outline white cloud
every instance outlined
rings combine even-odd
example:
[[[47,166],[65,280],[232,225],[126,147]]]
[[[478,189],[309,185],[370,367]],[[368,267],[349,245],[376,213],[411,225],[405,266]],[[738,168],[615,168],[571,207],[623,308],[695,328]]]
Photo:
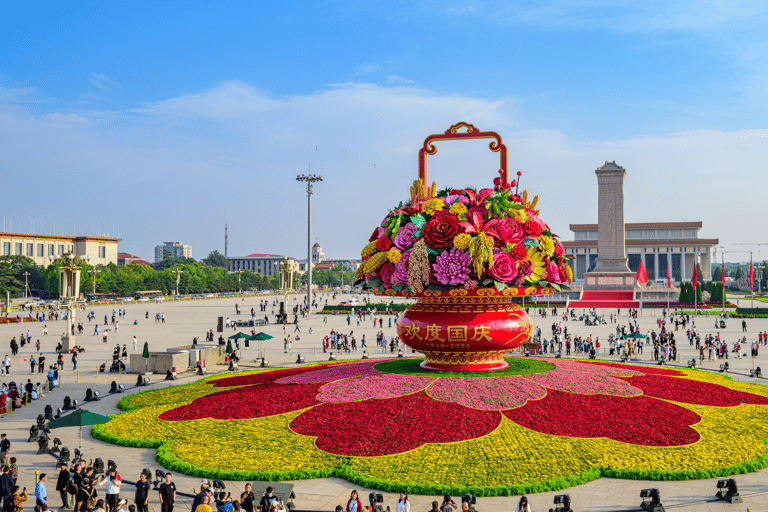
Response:
[[[99,89],[103,91],[108,91],[114,88],[119,88],[120,84],[117,82],[104,75],[92,73],[88,79],[89,83],[90,82]]]
[[[414,83],[414,80],[401,77],[394,75],[388,75],[386,78],[388,84],[409,84]]]
[[[17,103],[19,104],[44,103],[52,101],[50,98],[41,97],[38,90],[30,87],[20,88],[12,88],[0,87],[0,104],[6,103],[11,104]]]
[[[329,256],[353,258],[388,208],[404,197],[417,173],[417,152],[426,136],[443,131],[458,121],[469,121],[480,129],[500,132],[508,146],[510,171],[523,170],[522,185],[539,194],[543,216],[562,237],[569,239],[568,224],[596,221],[596,181],[593,170],[608,159],[626,167],[626,221],[703,220],[702,236],[719,237],[724,244],[768,237],[768,226],[743,220],[768,217],[763,169],[768,156],[766,137],[745,135],[766,134],[766,128],[734,133],[707,131],[609,141],[569,137],[558,131],[536,129],[535,122],[518,116],[514,97],[492,100],[461,95],[447,95],[411,86],[381,86],[363,83],[340,84],[317,93],[276,98],[243,83],[227,82],[208,90],[150,103],[131,111],[51,112],[44,116],[0,105],[0,140],[5,140],[0,167],[11,182],[43,183],[64,175],[77,178],[39,189],[37,199],[44,204],[55,204],[63,194],[81,197],[61,225],[99,215],[102,224],[115,224],[125,240],[120,248],[150,258],[153,245],[168,237],[192,244],[197,258],[220,246],[224,222],[230,225],[230,253],[277,252],[300,256],[305,248],[306,195],[294,176],[310,170],[325,177],[313,195],[314,233]],[[498,154],[488,151],[487,141],[438,143],[438,153],[428,159],[428,177],[441,187],[489,184],[498,168]],[[25,212],[25,198],[10,196],[4,205],[8,213]]]

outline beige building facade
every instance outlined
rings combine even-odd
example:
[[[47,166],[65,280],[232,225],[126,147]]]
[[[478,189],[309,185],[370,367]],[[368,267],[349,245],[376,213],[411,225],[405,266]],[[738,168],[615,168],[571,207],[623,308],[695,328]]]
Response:
[[[117,264],[118,254],[118,243],[122,240],[118,238],[91,236],[79,236],[71,237],[63,236],[13,233],[0,233],[0,256],[24,256],[33,260],[37,265],[48,266],[66,253],[71,253],[81,256],[88,256],[91,265],[106,265],[110,263]]]

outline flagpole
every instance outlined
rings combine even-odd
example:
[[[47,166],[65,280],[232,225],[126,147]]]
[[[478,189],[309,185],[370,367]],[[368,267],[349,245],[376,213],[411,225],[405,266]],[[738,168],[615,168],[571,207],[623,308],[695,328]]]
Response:
[[[750,308],[754,308],[754,296],[753,275],[753,258],[751,250],[750,253],[750,281],[751,299]]]
[[[724,315],[725,295],[725,285],[724,276],[725,278],[724,269],[724,254],[721,254],[721,270],[722,292],[722,308],[721,315]]]

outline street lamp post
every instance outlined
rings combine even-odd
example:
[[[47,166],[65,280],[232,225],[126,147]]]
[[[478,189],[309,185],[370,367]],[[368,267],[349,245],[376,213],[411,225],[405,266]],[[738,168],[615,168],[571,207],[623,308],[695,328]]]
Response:
[[[102,271],[96,268],[94,268],[89,270],[89,273],[91,273],[93,281],[93,292],[91,293],[95,294],[96,292],[96,275]]]
[[[238,275],[238,284],[239,292],[242,292],[241,285],[241,275],[243,272],[243,270],[241,269],[234,272]]]
[[[322,176],[314,175],[311,174],[307,175],[300,175],[295,180],[307,182],[308,214],[308,231],[307,276],[307,317],[309,318],[311,309],[312,297],[312,272],[311,249],[311,199],[313,192],[313,184],[316,182],[322,181]]]
[[[27,271],[26,270],[23,274],[25,277],[25,293],[24,297],[26,301],[27,298],[28,292],[28,276],[31,274]]]
[[[180,295],[179,294],[179,288],[180,276],[183,272],[183,269],[176,269],[172,271],[176,276],[176,296]]]

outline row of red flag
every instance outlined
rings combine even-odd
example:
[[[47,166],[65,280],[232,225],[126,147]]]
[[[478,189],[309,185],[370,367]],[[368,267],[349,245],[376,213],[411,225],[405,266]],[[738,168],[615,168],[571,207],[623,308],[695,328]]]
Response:
[[[636,279],[638,284],[644,284],[648,282],[648,276],[644,264],[642,256],[640,259],[640,264],[637,273]],[[692,283],[693,288],[697,289],[697,266],[694,266],[693,270]],[[667,262],[666,274],[668,287],[672,289],[669,262]],[[753,285],[754,281],[753,276],[753,264],[750,260],[750,290],[753,290]],[[721,281],[723,288],[725,285],[725,281],[724,264],[721,267]]]

